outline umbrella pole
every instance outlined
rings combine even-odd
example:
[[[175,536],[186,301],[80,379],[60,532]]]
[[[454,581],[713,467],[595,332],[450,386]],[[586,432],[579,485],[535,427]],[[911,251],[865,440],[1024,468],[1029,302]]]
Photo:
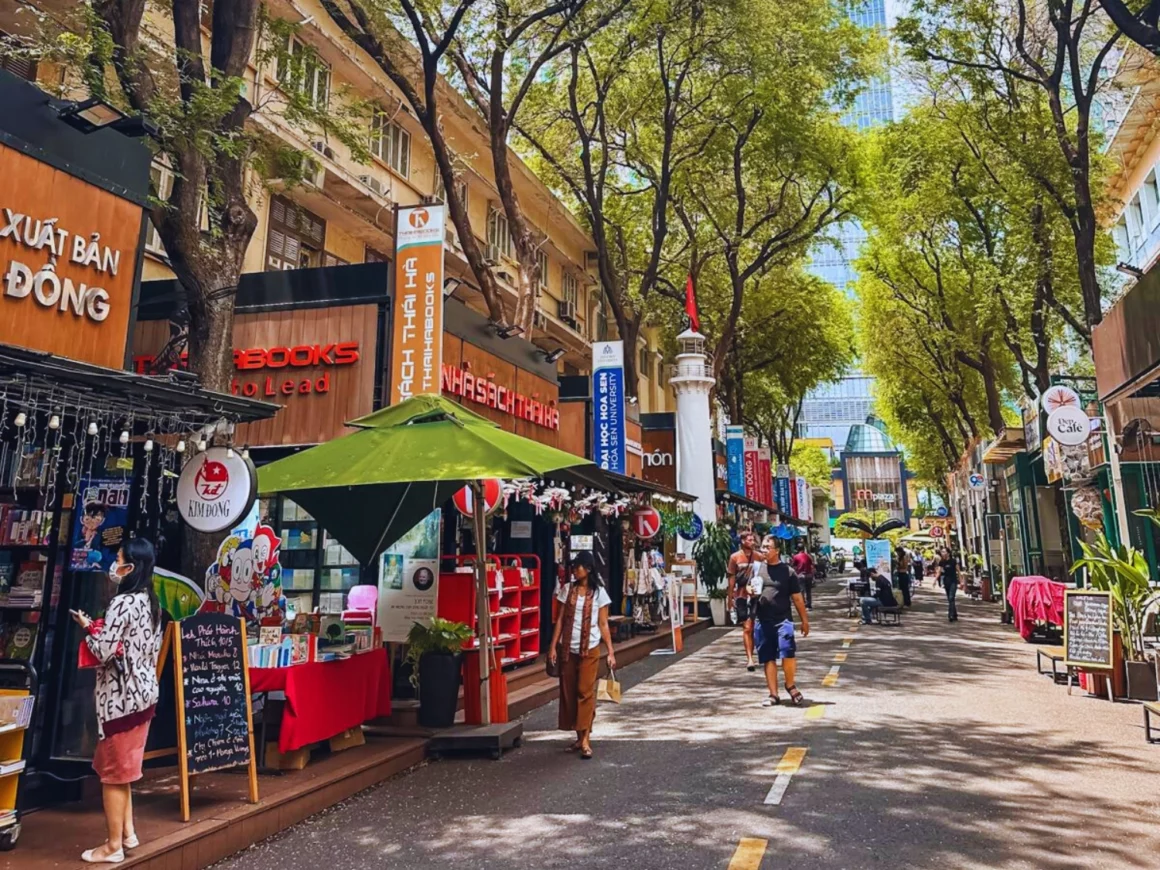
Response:
[[[480,682],[481,724],[491,725],[490,697],[491,643],[490,628],[489,591],[487,585],[486,540],[485,498],[482,483],[473,480],[470,484],[472,494],[473,520],[476,554],[477,625],[480,653]]]

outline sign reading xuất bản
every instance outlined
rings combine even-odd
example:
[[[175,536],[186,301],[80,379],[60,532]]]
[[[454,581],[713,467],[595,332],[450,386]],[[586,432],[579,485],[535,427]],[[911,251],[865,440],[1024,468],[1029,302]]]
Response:
[[[444,237],[445,212],[442,205],[401,208],[398,213],[390,373],[390,404],[398,403],[415,395],[440,392],[443,339],[444,301],[443,297]]]

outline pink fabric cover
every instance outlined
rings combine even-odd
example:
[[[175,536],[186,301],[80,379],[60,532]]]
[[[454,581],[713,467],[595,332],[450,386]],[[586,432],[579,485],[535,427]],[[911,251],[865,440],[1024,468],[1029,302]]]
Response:
[[[1041,576],[1022,576],[1012,578],[1008,587],[1007,598],[1013,610],[1015,624],[1021,636],[1026,640],[1031,636],[1035,622],[1042,621],[1057,625],[1063,625],[1064,591],[1068,586]]]

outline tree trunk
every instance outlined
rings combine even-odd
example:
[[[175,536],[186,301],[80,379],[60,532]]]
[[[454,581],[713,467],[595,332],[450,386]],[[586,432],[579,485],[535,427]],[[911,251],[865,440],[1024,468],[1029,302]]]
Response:
[[[1098,280],[1095,251],[1098,228],[1095,212],[1089,202],[1077,205],[1075,230],[1077,266],[1083,303],[1085,324],[1089,331],[1087,338],[1090,343],[1090,330],[1102,321],[1102,295]]]

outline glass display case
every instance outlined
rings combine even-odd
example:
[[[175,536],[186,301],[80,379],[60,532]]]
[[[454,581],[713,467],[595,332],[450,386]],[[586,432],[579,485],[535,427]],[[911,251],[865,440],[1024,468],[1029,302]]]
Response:
[[[260,513],[281,537],[282,586],[289,610],[296,612],[310,611],[317,607],[324,613],[341,613],[345,605],[345,593],[361,581],[362,569],[357,560],[339,543],[323,530],[306,510],[284,495],[262,500]]]

